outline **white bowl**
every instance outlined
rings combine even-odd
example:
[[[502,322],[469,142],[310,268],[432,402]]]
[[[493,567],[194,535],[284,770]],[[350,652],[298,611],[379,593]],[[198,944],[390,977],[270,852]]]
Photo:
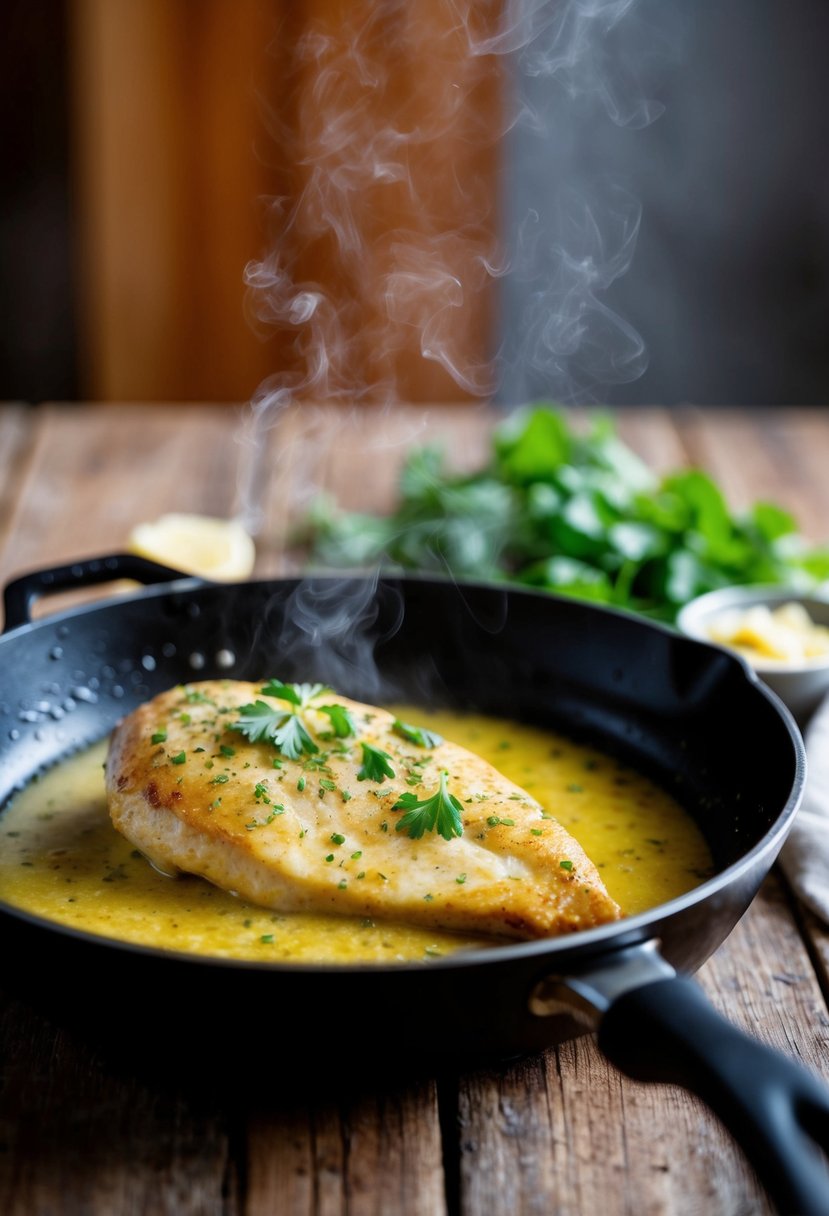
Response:
[[[745,585],[722,588],[697,597],[682,609],[677,619],[678,629],[692,637],[726,649],[730,648],[712,639],[709,630],[715,619],[730,610],[765,605],[772,608],[791,602],[802,604],[815,624],[829,627],[829,599],[816,595],[804,595],[792,589],[778,586]],[[785,703],[801,724],[829,692],[829,656],[789,662],[742,656],[758,675]]]

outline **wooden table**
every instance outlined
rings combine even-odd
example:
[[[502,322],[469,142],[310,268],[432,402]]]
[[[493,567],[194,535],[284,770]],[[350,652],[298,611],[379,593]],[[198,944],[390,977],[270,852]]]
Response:
[[[735,1146],[699,1104],[676,1089],[630,1083],[605,1064],[589,1037],[514,1064],[318,1099],[260,1095],[255,1103],[172,1077],[162,1087],[124,1065],[116,1068],[88,1046],[10,998],[0,1000],[4,1084],[0,1101],[0,1212],[16,1216],[169,1214],[202,1216],[401,1213],[505,1216],[532,1211],[560,1216],[764,1213],[769,1208]],[[0,405],[0,577],[69,558],[120,549],[132,524],[170,510],[230,514],[251,455],[241,436],[243,411],[216,407],[24,407]],[[260,512],[259,570],[270,575],[287,569],[283,550],[290,525],[316,488],[329,487],[350,507],[381,508],[389,502],[405,444],[444,436],[457,465],[475,465],[485,450],[489,415],[474,409],[415,409],[354,415],[311,409],[285,415],[267,432],[251,499]],[[619,415],[620,432],[644,457],[661,470],[691,462],[713,471],[738,508],[758,497],[773,498],[795,510],[806,533],[819,540],[829,533],[829,412],[792,410],[766,412],[636,409]],[[714,1003],[736,1022],[829,1078],[827,995],[828,936],[773,875],[733,935],[698,977]]]

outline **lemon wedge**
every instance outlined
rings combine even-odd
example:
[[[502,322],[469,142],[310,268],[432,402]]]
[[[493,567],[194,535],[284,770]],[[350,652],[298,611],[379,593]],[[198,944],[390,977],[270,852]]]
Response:
[[[236,521],[191,514],[167,514],[152,522],[139,524],[130,533],[128,544],[130,551],[138,555],[205,578],[230,581],[247,577],[252,573],[255,557],[254,543],[242,526]]]

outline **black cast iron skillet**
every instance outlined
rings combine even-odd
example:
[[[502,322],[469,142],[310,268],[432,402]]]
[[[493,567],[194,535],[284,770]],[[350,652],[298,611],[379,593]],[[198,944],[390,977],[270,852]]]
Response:
[[[45,766],[107,733],[125,712],[172,685],[198,678],[321,680],[360,700],[405,700],[467,708],[547,725],[582,736],[650,773],[678,796],[703,829],[714,853],[716,875],[683,897],[625,921],[554,940],[507,945],[418,964],[344,966],[235,963],[136,947],[74,932],[0,905],[4,965],[21,983],[37,975],[53,991],[92,992],[97,1013],[122,1019],[126,1007],[148,1026],[172,1008],[182,1026],[200,1022],[243,1033],[276,1016],[296,1029],[298,1043],[309,1027],[325,1026],[353,1054],[387,1050],[402,1029],[430,1024],[437,1008],[454,1031],[441,1045],[454,1056],[478,1057],[536,1050],[593,1027],[609,1060],[634,1078],[681,1083],[702,1097],[734,1133],[781,1211],[823,1216],[829,1211],[829,1179],[818,1146],[829,1147],[829,1093],[805,1070],[737,1031],[711,1009],[693,982],[676,974],[698,969],[741,917],[781,847],[800,799],[804,776],[803,745],[789,714],[738,658],[630,616],[532,592],[418,579],[346,577],[207,586],[133,557],[115,556],[25,576],[5,589],[6,632],[0,639],[0,802]],[[163,584],[125,598],[31,622],[31,603],[44,593],[120,577]]]

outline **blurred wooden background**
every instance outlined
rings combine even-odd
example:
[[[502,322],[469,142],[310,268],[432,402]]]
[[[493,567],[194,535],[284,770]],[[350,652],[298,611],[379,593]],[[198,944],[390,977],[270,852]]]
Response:
[[[465,228],[483,248],[496,228],[494,145],[479,134],[496,125],[498,86],[491,57],[469,57],[466,33],[457,19],[465,6],[427,0],[414,5],[355,0],[68,0],[80,397],[96,400],[247,400],[265,377],[293,371],[301,384],[306,356],[295,347],[296,327],[252,325],[245,313],[244,267],[280,240],[283,265],[297,282],[314,284],[329,299],[344,337],[334,385],[315,384],[313,396],[324,397],[340,383],[394,383],[396,394],[407,400],[455,400],[467,396],[437,362],[422,359],[413,314],[387,318],[392,233],[404,231],[416,250],[436,231]],[[454,356],[474,366],[485,361],[491,334],[491,290],[465,250],[449,254],[448,267],[463,280],[464,304],[444,318]],[[347,156],[366,149],[375,132],[389,124],[409,133],[421,124],[434,133],[399,152],[408,180],[342,181]],[[316,196],[327,188],[347,210],[362,249],[346,250],[333,238]],[[480,204],[471,231],[468,192],[457,184],[475,182]],[[352,124],[339,147],[326,139],[344,114]],[[494,19],[498,5],[490,2],[476,6],[476,24]],[[415,286],[423,312],[432,289]],[[385,351],[377,343],[382,325],[390,341]],[[277,197],[285,200],[281,213],[266,205]]]

